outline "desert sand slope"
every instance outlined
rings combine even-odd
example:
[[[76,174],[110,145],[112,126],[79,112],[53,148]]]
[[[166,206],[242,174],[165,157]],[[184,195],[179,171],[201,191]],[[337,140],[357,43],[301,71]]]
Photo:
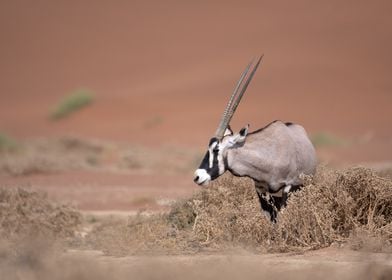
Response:
[[[17,137],[68,134],[92,138],[101,138],[153,145],[171,144],[202,147],[214,131],[225,102],[243,68],[252,57],[264,53],[265,59],[233,121],[235,129],[248,123],[255,129],[275,119],[289,120],[302,123],[311,132],[330,131],[359,142],[361,147],[344,152],[343,157],[358,161],[391,159],[391,89],[390,75],[392,68],[390,51],[392,47],[390,1],[323,2],[295,1],[281,1],[272,3],[263,1],[185,3],[181,1],[158,2],[142,1],[103,3],[85,1],[76,3],[43,1],[31,3],[23,1],[3,1],[0,5],[0,31],[2,43],[0,47],[0,129]],[[55,123],[48,120],[49,112],[61,97],[80,87],[90,88],[96,95],[94,104],[67,119]],[[362,156],[357,155],[359,150],[363,152]]]

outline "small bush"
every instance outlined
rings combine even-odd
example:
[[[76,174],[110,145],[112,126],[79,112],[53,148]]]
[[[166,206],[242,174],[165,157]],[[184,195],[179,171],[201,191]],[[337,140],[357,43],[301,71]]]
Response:
[[[51,114],[51,119],[57,120],[66,117],[72,113],[86,106],[92,102],[93,100],[93,96],[91,91],[84,89],[80,89],[75,91],[70,95],[66,97],[61,101],[60,102]]]
[[[320,147],[339,146],[343,146],[348,144],[348,141],[330,133],[324,132],[318,132],[320,133],[316,133],[311,136],[311,140],[314,146],[316,147]]]
[[[0,152],[4,152],[13,151],[17,149],[18,145],[18,143],[12,138],[6,134],[4,133],[0,133]]]
[[[18,188],[12,188],[0,187],[0,232],[1,240],[11,240],[37,237],[41,236],[47,238],[66,238],[73,237],[75,231],[81,222],[81,214],[67,206],[61,205],[57,205],[49,201],[45,194]]]
[[[93,169],[99,166],[102,154],[105,148],[104,144],[97,143],[89,141],[71,138],[61,138],[57,139],[30,139],[26,141],[18,143],[16,147],[16,153],[5,149],[0,158],[0,174],[8,174],[14,176],[20,176],[32,174],[57,172],[62,170],[89,169]]]

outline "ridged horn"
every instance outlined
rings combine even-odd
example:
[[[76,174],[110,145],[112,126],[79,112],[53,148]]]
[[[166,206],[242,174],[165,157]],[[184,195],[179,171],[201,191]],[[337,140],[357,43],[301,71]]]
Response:
[[[264,55],[261,55],[256,62],[252,61],[245,69],[240,78],[238,82],[222,115],[220,123],[216,131],[215,136],[216,138],[221,139],[223,138],[225,131],[229,124],[241,100],[241,99],[245,92],[257,69]],[[254,64],[253,68],[249,75],[248,74],[252,64]]]

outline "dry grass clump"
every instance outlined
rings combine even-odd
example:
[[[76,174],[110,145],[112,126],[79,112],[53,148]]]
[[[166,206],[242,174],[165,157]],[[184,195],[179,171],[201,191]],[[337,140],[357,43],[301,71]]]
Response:
[[[335,242],[344,242],[353,237],[359,232],[366,233],[370,237],[384,240],[384,246],[390,246],[392,239],[392,181],[378,176],[370,169],[360,168],[353,168],[346,171],[340,171],[320,170],[315,178],[306,180],[306,186],[302,191],[292,195],[286,208],[281,215],[277,224],[278,236],[276,245],[286,250],[293,248],[319,248],[328,246]]]
[[[244,178],[240,179],[229,175],[223,177],[218,181],[213,183],[211,187],[204,189],[193,197],[190,202],[185,202],[191,204],[194,214],[192,229],[200,243],[205,247],[217,248],[218,247],[237,246],[256,247],[265,243],[270,239],[269,235],[272,231],[272,225],[266,217],[261,212],[257,196],[252,181]]]
[[[20,142],[17,150],[8,150],[2,153],[0,160],[0,173],[16,176],[43,173],[57,172],[63,170],[86,169],[95,168],[98,164],[104,148],[102,144],[90,141],[86,141],[68,137],[56,139],[38,139]]]
[[[387,178],[392,180],[392,168],[389,164],[389,166],[381,168],[381,169],[377,171],[377,174],[382,177]]]
[[[26,175],[58,172],[66,170],[96,170],[115,171],[129,171],[158,172],[168,174],[183,174],[193,169],[196,163],[200,160],[198,156],[199,152],[185,149],[181,149],[170,147],[152,149],[139,146],[129,146],[118,143],[112,143],[94,140],[82,139],[71,137],[32,139],[16,141],[0,133],[0,174],[5,174],[13,176],[22,176]]]
[[[10,156],[4,156],[0,161],[0,173],[3,173],[15,176],[34,174],[54,172],[60,170],[58,163],[58,161],[54,160],[46,154],[29,153],[24,155]]]
[[[165,253],[174,254],[195,253],[201,251],[220,250],[238,245],[243,245],[246,240],[253,245],[261,241],[264,236],[258,236],[255,231],[248,232],[250,227],[266,225],[271,226],[260,212],[256,198],[254,194],[254,189],[247,180],[240,180],[231,176],[225,176],[210,188],[206,188],[194,195],[191,199],[177,202],[168,214],[150,215],[141,214],[130,218],[126,222],[119,220],[115,221],[111,219],[98,225],[86,237],[87,244],[90,248],[102,250],[107,254],[121,255],[147,253]],[[252,239],[257,236],[257,240]]]
[[[321,167],[314,178],[306,178],[304,188],[290,196],[287,207],[280,212],[277,224],[271,224],[260,212],[258,202],[252,184],[248,181],[236,182],[237,180],[226,178],[210,190],[203,192],[200,200],[193,200],[194,208],[197,215],[194,228],[195,234],[207,241],[223,243],[240,244],[262,248],[268,251],[287,251],[295,249],[314,249],[328,246],[333,243],[345,242],[358,232],[367,232],[370,237],[384,240],[384,246],[390,245],[392,238],[392,181],[378,176],[370,169],[360,168],[352,168],[345,171],[332,171]]]
[[[80,214],[67,206],[57,205],[49,201],[44,194],[19,188],[12,188],[0,187],[0,235],[2,240],[7,241],[17,241],[26,238],[33,238],[42,236],[46,239],[64,239],[72,237],[81,220]]]
[[[234,177],[227,174],[208,187],[198,192],[191,199],[175,204],[169,214],[159,215],[131,217],[127,223],[118,223],[114,226],[108,227],[104,225],[90,233],[87,239],[93,247],[104,250],[108,253],[122,254],[158,251],[173,253],[195,252],[206,250],[218,250],[239,247],[265,252],[284,252],[296,250],[305,250],[326,247],[334,243],[340,244],[349,242],[350,246],[355,249],[366,248],[366,242],[375,242],[384,246],[373,246],[372,251],[384,250],[390,247],[392,240],[392,180],[379,177],[371,170],[362,168],[352,168],[345,171],[334,171],[321,168],[314,178],[306,178],[304,188],[290,196],[287,207],[279,214],[277,223],[273,224],[262,214],[252,181],[248,179]]]

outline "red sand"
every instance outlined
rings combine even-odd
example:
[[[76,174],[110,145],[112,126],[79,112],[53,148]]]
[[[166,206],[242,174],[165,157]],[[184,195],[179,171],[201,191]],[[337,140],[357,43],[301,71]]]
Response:
[[[264,3],[257,1],[234,3],[209,3],[174,1],[159,3],[138,1],[106,4],[86,1],[76,3],[44,1],[33,2],[10,1],[0,4],[1,29],[0,66],[0,126],[2,130],[18,137],[69,134],[151,144],[177,143],[184,145],[203,145],[214,131],[229,94],[244,67],[252,57],[265,53],[265,59],[240,107],[234,121],[235,127],[250,123],[255,129],[277,118],[302,123],[310,132],[331,131],[344,135],[359,137],[371,133],[374,137],[391,141],[392,99],[391,88],[392,58],[390,54],[392,47],[390,1],[368,1],[318,3],[307,1]],[[62,96],[79,87],[87,87],[96,92],[96,101],[94,105],[63,121],[51,122],[47,117],[51,109]]]

